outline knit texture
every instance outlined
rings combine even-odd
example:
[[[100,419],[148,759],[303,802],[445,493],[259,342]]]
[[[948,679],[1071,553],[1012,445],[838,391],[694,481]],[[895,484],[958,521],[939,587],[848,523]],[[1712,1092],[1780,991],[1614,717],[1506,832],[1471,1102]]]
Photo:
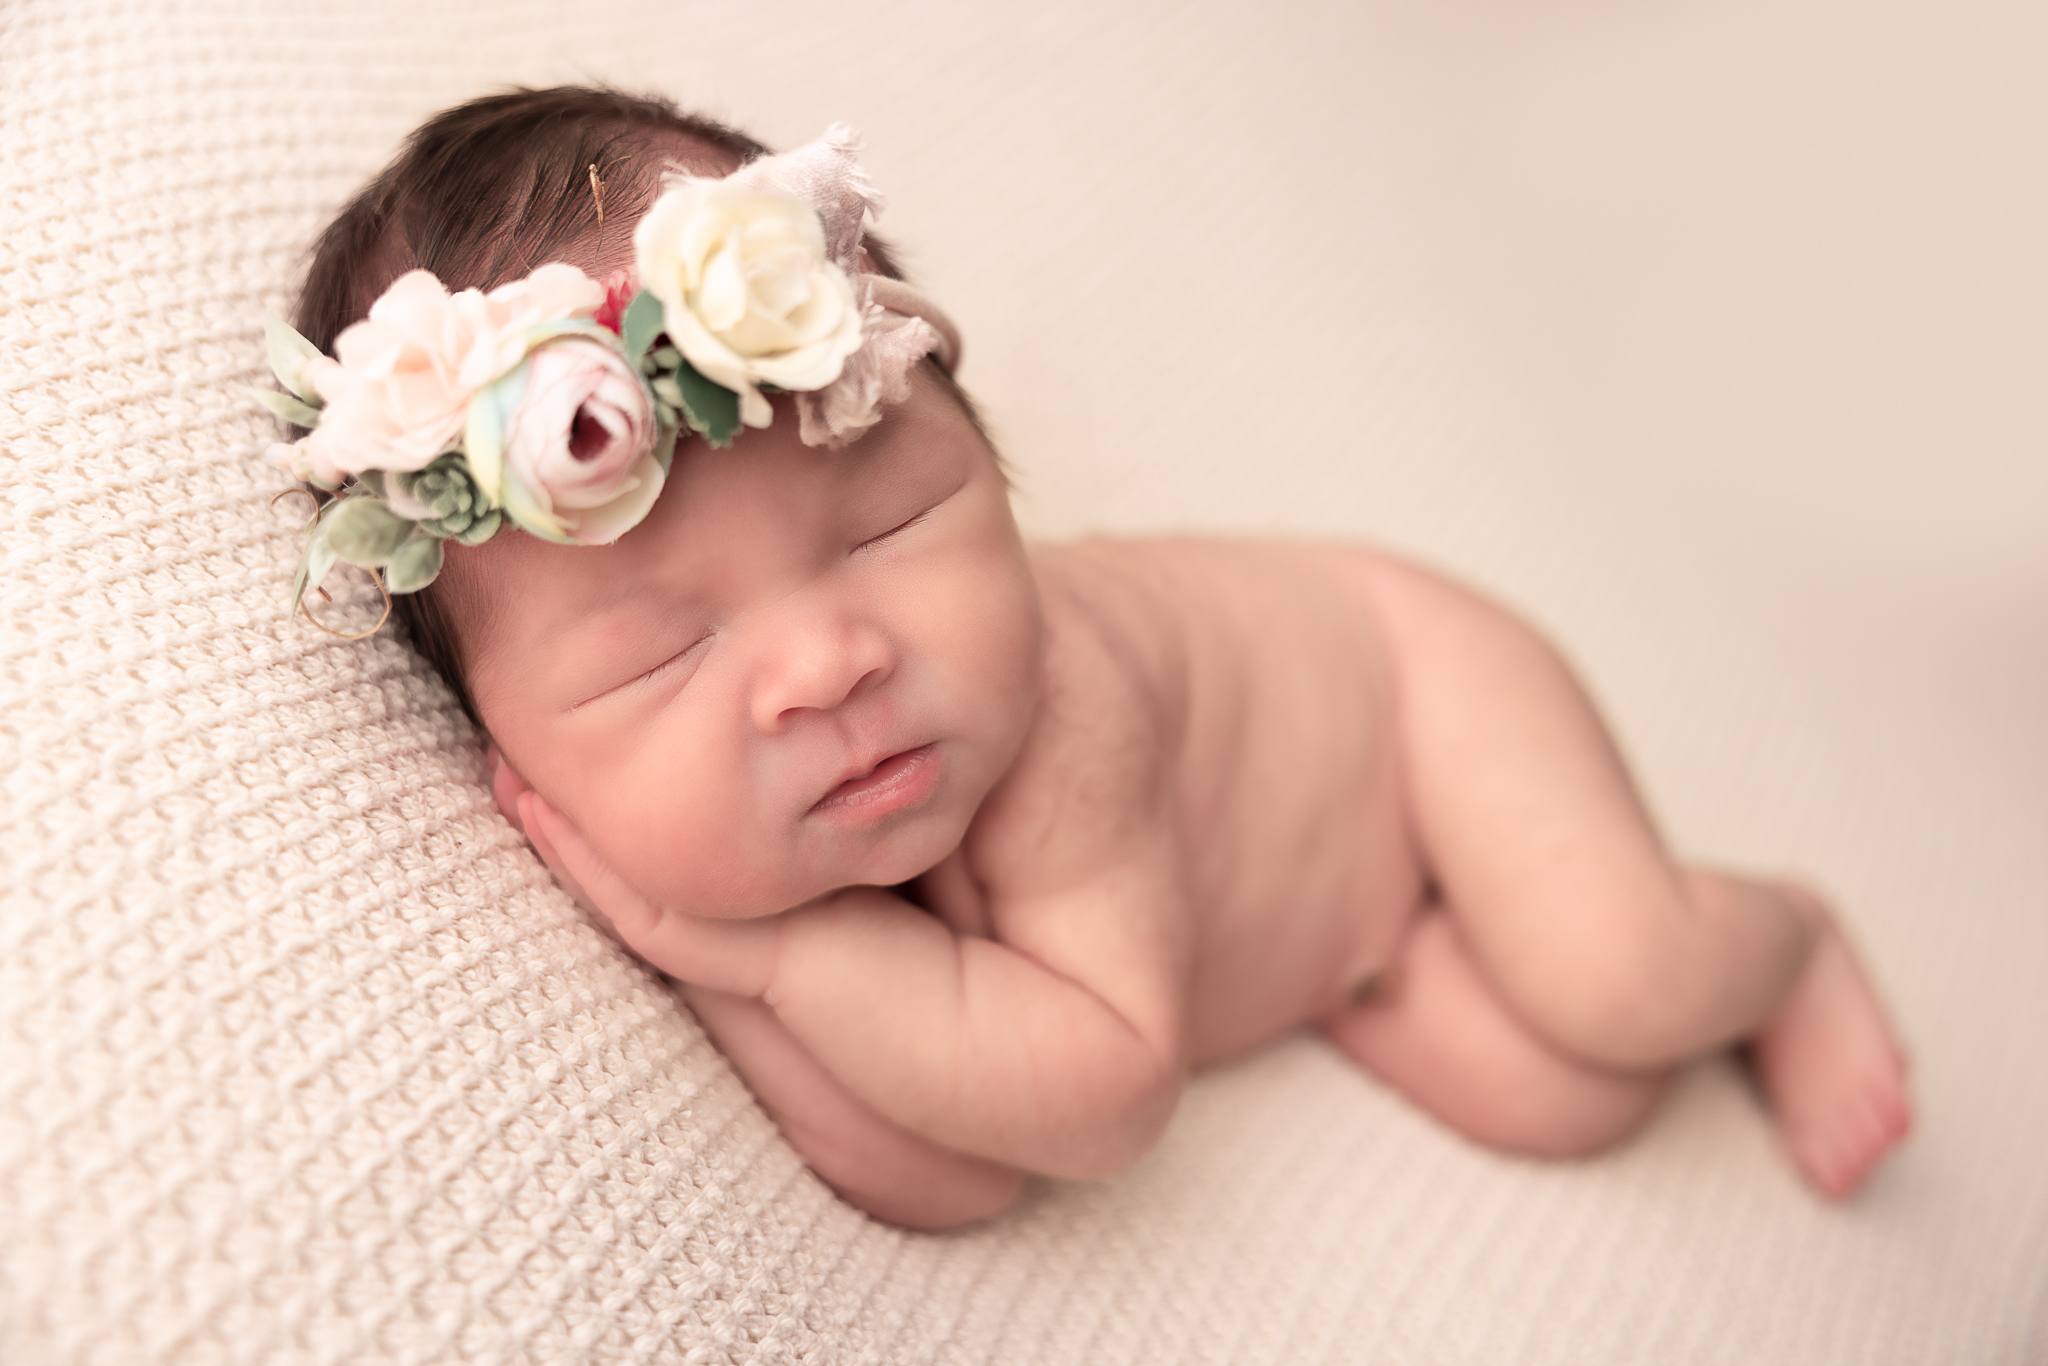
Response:
[[[915,29],[836,3],[690,7],[371,0],[336,14],[244,0],[17,0],[0,10],[0,1361],[16,1364],[693,1362],[1166,1363],[2014,1363],[2048,1360],[2048,1090],[2036,1052],[2048,1029],[2048,841],[2040,561],[2011,557],[1977,595],[1909,592],[1999,538],[1998,510],[1870,560],[1849,517],[1809,560],[1753,524],[1742,556],[1691,554],[1726,532],[1708,497],[1652,496],[1543,405],[1512,328],[1483,326],[1460,273],[1483,256],[1515,279],[1544,271],[1432,216],[1432,181],[1389,148],[1430,146],[1421,78],[1488,89],[1500,50],[1366,7],[944,5]],[[263,381],[262,314],[287,310],[310,237],[426,113],[511,81],[600,78],[663,89],[788,147],[842,116],[863,124],[919,279],[968,332],[970,364],[1038,529],[1176,524],[1389,535],[1511,590],[1585,657],[1684,846],[1813,868],[1843,894],[1916,1049],[1926,1122],[1913,1144],[1856,1204],[1830,1209],[1796,1186],[1734,1071],[1696,1068],[1646,1136],[1602,1161],[1557,1167],[1499,1158],[1449,1136],[1308,1037],[1198,1080],[1161,1147],[1116,1181],[1036,1185],[1008,1217],[946,1238],[903,1235],[848,1210],[805,1170],[669,990],[585,922],[490,805],[474,729],[399,638],[342,643],[284,613],[303,513],[259,453],[275,432],[237,390]],[[1608,89],[1699,35],[1585,30],[1530,70]],[[1832,38],[1733,6],[1728,51],[1789,51],[1836,70]],[[1591,266],[1584,297],[1633,289],[1620,259]],[[361,584],[324,608],[338,624],[370,619]],[[1866,579],[1841,590],[1828,554]]]

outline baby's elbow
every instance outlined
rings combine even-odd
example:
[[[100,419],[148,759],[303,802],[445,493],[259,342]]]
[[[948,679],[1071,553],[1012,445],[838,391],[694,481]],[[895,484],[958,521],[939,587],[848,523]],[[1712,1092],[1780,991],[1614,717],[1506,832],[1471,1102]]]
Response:
[[[942,1232],[996,1217],[1006,1211],[1020,1197],[1027,1177],[1021,1172],[995,1164],[966,1161],[941,1165],[914,1182],[867,1183],[856,1180],[828,1182],[840,1197],[876,1219],[918,1232]]]
[[[1087,1121],[1077,1123],[1067,1142],[1057,1144],[1058,1160],[1041,1168],[1048,1175],[1064,1179],[1093,1180],[1116,1176],[1132,1166],[1158,1143],[1175,1111],[1185,1083],[1185,1071],[1178,1061],[1161,1057],[1105,1086]]]

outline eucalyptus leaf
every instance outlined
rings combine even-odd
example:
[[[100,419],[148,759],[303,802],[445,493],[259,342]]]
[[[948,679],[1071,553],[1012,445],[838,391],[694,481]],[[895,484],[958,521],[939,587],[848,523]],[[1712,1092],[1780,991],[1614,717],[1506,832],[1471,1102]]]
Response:
[[[336,560],[336,554],[327,536],[327,518],[316,514],[295,576],[288,612],[296,612],[306,592],[317,589]]]
[[[314,345],[290,326],[274,316],[265,316],[266,350],[271,368],[281,383],[294,394],[316,409],[323,405],[320,397],[303,382],[303,372],[307,362],[322,355]]]
[[[365,568],[383,567],[413,532],[413,524],[391,512],[385,500],[372,497],[353,497],[342,500],[339,506],[324,519],[330,544],[339,558]]]
[[[621,343],[627,360],[636,367],[665,326],[665,313],[660,300],[649,291],[641,290],[630,302],[621,320]]]
[[[717,448],[729,446],[741,428],[738,394],[704,377],[685,360],[673,374],[688,426],[706,437],[710,445]]]
[[[416,535],[402,543],[391,557],[385,569],[386,588],[393,594],[415,592],[429,585],[440,572],[444,556],[443,541],[429,535]]]
[[[272,390],[250,387],[246,391],[252,398],[283,420],[302,427],[311,428],[317,426],[320,416],[320,410],[291,395]]]

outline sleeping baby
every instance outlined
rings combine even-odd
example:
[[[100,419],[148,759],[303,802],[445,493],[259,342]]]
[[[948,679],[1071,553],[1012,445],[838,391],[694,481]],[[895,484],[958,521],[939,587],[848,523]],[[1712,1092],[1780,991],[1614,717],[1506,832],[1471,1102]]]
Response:
[[[1094,1179],[1126,1168],[1160,1137],[1189,1074],[1309,1025],[1444,1124],[1491,1147],[1557,1159],[1606,1149],[1644,1123],[1676,1068],[1707,1051],[1742,1048],[1797,1170],[1829,1197],[1853,1191],[1909,1127],[1903,1057],[1871,985],[1826,904],[1803,886],[1678,865],[1664,848],[1600,719],[1554,648],[1487,598],[1422,568],[1357,546],[1181,540],[1025,545],[1012,518],[1003,468],[956,380],[960,336],[865,229],[879,202],[844,128],[785,156],[658,101],[572,87],[484,98],[434,117],[320,238],[294,329],[272,323],[273,409],[306,432],[272,454],[320,492],[294,597],[317,622],[318,585],[337,559],[372,569],[413,639],[489,734],[496,799],[561,881],[648,962],[681,982],[691,1007],[807,1163],[845,1199],[891,1223],[937,1229],[997,1214],[1031,1173]]]

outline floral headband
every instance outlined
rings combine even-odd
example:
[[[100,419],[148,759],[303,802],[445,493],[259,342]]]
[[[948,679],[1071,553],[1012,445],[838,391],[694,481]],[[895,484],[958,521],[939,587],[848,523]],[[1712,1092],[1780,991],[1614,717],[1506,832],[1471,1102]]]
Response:
[[[428,270],[405,273],[337,341],[331,359],[281,320],[265,321],[270,364],[287,392],[251,391],[275,415],[311,430],[301,440],[269,447],[272,461],[333,496],[314,514],[291,597],[294,611],[338,559],[379,572],[387,593],[415,592],[433,582],[443,563],[445,541],[480,545],[509,523],[556,543],[609,544],[642,520],[662,489],[678,435],[686,427],[723,448],[745,427],[771,425],[770,393],[793,393],[804,443],[838,448],[876,423],[882,407],[908,397],[911,366],[931,352],[949,372],[958,365],[960,337],[948,318],[912,287],[859,269],[865,221],[883,202],[855,158],[860,136],[843,123],[795,152],[758,159],[723,179],[672,175],[635,232],[635,268],[602,285],[571,265],[553,262],[487,293],[468,288],[453,294]]]

